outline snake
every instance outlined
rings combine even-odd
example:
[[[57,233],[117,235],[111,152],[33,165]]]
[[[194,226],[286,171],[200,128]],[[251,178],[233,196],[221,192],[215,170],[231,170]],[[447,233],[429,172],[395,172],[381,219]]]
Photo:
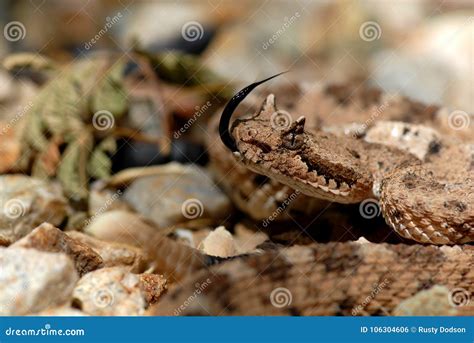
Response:
[[[280,127],[276,119],[280,112],[276,105],[274,94],[268,95],[258,112],[249,118],[235,120],[230,126],[230,119],[236,107],[255,87],[271,78],[250,85],[239,92],[229,101],[222,114],[219,130],[223,143],[246,168],[286,185],[310,197],[341,203],[359,203],[367,199],[377,198],[383,215],[389,225],[401,236],[421,243],[442,244],[460,244],[474,241],[474,145],[447,140],[442,144],[438,142],[427,161],[421,160],[411,153],[393,146],[361,140],[353,136],[341,136],[315,128],[305,129],[306,117],[300,116],[289,125]],[[450,172],[445,170],[448,162]]]
[[[364,239],[342,242],[303,242],[292,238],[287,246],[273,241],[262,244],[256,252],[225,258],[205,255],[200,251],[161,235],[150,241],[147,251],[158,272],[163,273],[171,281],[169,291],[147,311],[149,315],[405,315],[474,315],[474,308],[471,299],[474,292],[474,247],[468,243],[473,241],[472,184],[473,154],[468,135],[459,140],[440,134],[423,123],[430,121],[436,123],[435,113],[440,113],[441,109],[421,107],[405,99],[394,99],[404,109],[390,114],[391,121],[376,121],[361,130],[360,126],[342,125],[340,120],[322,116],[314,120],[318,113],[330,111],[323,106],[349,90],[344,87],[325,87],[313,93],[312,104],[323,104],[319,111],[310,105],[308,119],[277,109],[274,94],[266,95],[262,105],[249,107],[247,111],[255,110],[249,118],[240,118],[231,123],[231,117],[241,102],[257,87],[269,79],[251,85],[236,94],[225,107],[216,129],[222,139],[221,144],[209,144],[211,158],[222,182],[244,212],[255,219],[260,219],[278,204],[277,192],[286,195],[298,190],[299,201],[294,208],[303,208],[308,199],[350,206],[374,198],[378,199],[382,213],[389,226],[408,240],[404,243],[370,242]],[[380,93],[363,89],[360,94],[367,108],[380,101]],[[283,99],[286,108],[299,111],[305,107],[291,99]],[[405,118],[407,111],[416,112],[418,116]],[[402,141],[394,132],[401,132],[406,141]],[[263,185],[255,191],[250,192],[253,185]],[[285,89],[277,95],[284,97],[289,89]],[[319,97],[330,89],[332,95]],[[277,118],[283,114],[283,126]],[[361,122],[371,116],[364,114]],[[357,110],[353,117],[361,116]],[[245,204],[250,198],[251,206]]]

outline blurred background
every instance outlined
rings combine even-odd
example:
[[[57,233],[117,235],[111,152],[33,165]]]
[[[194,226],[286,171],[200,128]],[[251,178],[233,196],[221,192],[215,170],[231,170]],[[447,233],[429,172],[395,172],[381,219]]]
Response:
[[[63,62],[104,49],[127,52],[136,44],[150,51],[158,52],[179,50],[200,57],[204,64],[229,81],[250,82],[273,73],[291,68],[293,73],[290,77],[305,80],[321,79],[329,81],[353,78],[365,78],[386,90],[400,92],[425,102],[445,105],[458,110],[473,112],[474,4],[471,0],[355,1],[251,1],[170,1],[14,0],[1,0],[0,5],[0,24],[8,39],[0,40],[0,55],[21,51],[36,52]]]

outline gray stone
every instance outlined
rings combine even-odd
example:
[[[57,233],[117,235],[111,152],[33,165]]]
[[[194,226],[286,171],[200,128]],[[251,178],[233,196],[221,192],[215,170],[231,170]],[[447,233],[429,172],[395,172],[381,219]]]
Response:
[[[195,166],[178,165],[180,169],[176,172],[144,177],[135,180],[124,193],[124,198],[133,208],[144,216],[152,220],[161,228],[195,219],[213,219],[217,220],[225,218],[231,209],[231,203],[224,193],[216,186],[205,169]]]

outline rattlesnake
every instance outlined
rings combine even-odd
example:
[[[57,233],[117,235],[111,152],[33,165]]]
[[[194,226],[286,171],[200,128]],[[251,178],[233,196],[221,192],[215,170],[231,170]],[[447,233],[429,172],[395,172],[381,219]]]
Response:
[[[383,144],[365,142],[350,136],[340,136],[316,129],[305,130],[305,117],[301,117],[291,123],[289,127],[279,127],[275,119],[281,112],[276,108],[274,95],[269,95],[256,115],[249,119],[236,119],[228,132],[230,116],[237,105],[259,83],[255,83],[241,91],[225,109],[220,125],[220,132],[224,143],[247,168],[291,187],[309,196],[344,203],[356,203],[375,196],[380,196],[381,209],[386,220],[396,232],[405,237],[419,242],[441,244],[470,242],[474,240],[474,150],[472,144],[448,140],[435,149],[435,156],[425,163],[409,153]],[[453,171],[445,173],[447,156],[452,160],[449,164]]]
[[[209,145],[214,168],[221,172],[219,178],[230,192],[243,193],[242,198],[253,199],[254,211],[242,201],[238,205],[245,212],[259,221],[268,210],[254,199],[273,198],[272,209],[278,204],[272,191],[288,193],[299,190],[300,203],[294,206],[304,208],[305,199],[319,198],[344,203],[355,203],[378,195],[383,213],[390,226],[403,236],[419,242],[458,244],[454,246],[436,246],[420,244],[400,244],[372,243],[365,240],[283,246],[272,243],[260,247],[260,252],[223,260],[204,255],[199,251],[162,237],[150,243],[149,253],[159,270],[175,281],[167,294],[148,311],[152,315],[375,315],[414,314],[473,315],[474,308],[470,302],[474,289],[474,250],[471,245],[460,243],[473,241],[473,224],[472,147],[469,143],[469,135],[463,135],[461,142],[439,135],[419,124],[438,120],[434,115],[439,109],[421,107],[403,99],[396,100],[419,114],[406,123],[407,107],[383,117],[397,122],[376,123],[369,128],[338,125],[339,121],[323,116],[311,122],[310,129],[305,129],[305,119],[291,117],[288,128],[275,127],[272,117],[278,111],[273,94],[268,96],[252,118],[236,120],[228,132],[230,116],[242,99],[260,83],[255,83],[237,94],[224,111],[220,127],[225,145],[234,152],[235,158],[216,144]],[[384,136],[387,128],[414,135],[414,143],[397,150],[400,140]],[[257,175],[265,175],[267,179],[263,184],[272,186],[251,194],[252,185],[259,184]],[[358,120],[363,123],[371,115],[368,109]],[[305,108],[288,101],[287,109]],[[378,102],[381,95],[376,93],[372,102]],[[405,224],[408,215],[413,223]],[[356,117],[361,111],[354,111]]]

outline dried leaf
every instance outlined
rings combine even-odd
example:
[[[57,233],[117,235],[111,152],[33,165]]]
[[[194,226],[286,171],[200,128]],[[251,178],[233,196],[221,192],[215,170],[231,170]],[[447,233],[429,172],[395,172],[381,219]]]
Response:
[[[116,143],[114,137],[108,137],[101,142],[94,150],[89,160],[88,167],[88,173],[93,177],[97,179],[104,179],[109,177],[111,173],[112,163],[108,154],[114,153],[116,149]]]
[[[63,154],[63,157],[59,165],[57,176],[63,186],[65,194],[77,200],[86,198],[88,194],[88,186],[89,180],[86,168],[90,153],[93,146],[93,139],[92,134],[88,131],[83,131],[77,139],[69,144]]]
[[[92,112],[94,113],[98,111],[106,110],[112,113],[116,119],[117,118],[121,117],[127,109],[128,102],[127,101],[127,96],[123,84],[123,73],[126,61],[124,60],[116,63],[105,75],[98,85],[96,91],[92,94],[91,107]]]

